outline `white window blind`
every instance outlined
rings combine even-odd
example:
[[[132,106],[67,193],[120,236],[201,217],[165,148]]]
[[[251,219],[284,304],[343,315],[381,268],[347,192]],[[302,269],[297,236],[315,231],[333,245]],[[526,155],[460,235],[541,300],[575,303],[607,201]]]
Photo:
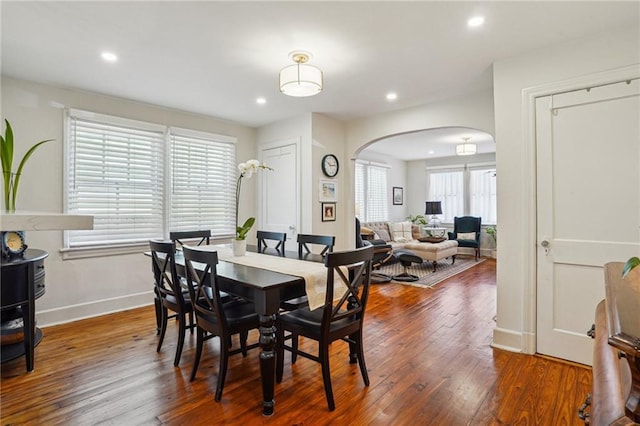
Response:
[[[482,218],[482,224],[497,224],[497,218],[496,168],[494,164],[470,164],[470,165],[444,169],[427,169],[427,200],[441,201],[443,213],[441,221],[445,223],[453,223],[454,217],[468,215]]]
[[[196,229],[211,230],[213,235],[233,235],[235,225],[236,139],[232,137],[181,129],[77,110],[70,110],[67,117],[65,163],[66,194],[65,212],[94,215],[94,230],[68,231],[65,237],[65,247],[73,249],[113,247],[148,243],[149,239],[168,237],[169,231],[191,230]]]
[[[454,216],[464,216],[464,191],[463,180],[464,176],[462,171],[444,171],[440,172],[429,172],[428,194],[427,199],[430,201],[441,201],[441,205],[443,214],[439,219],[445,223],[453,223]]]
[[[470,194],[470,214],[474,216],[481,216],[483,224],[497,224],[497,209],[496,172],[495,168],[490,169],[474,169],[470,170],[469,194]]]
[[[388,209],[389,201],[387,180],[388,172],[388,167],[383,165],[367,162],[356,161],[355,180],[356,202],[356,214],[363,222],[378,221],[384,221],[388,220]]]
[[[134,243],[162,237],[163,223],[163,156],[164,134],[163,127],[95,114],[71,111],[68,122],[67,179],[67,212],[94,215],[94,230],[72,231],[68,233],[68,247],[75,247]]]
[[[201,134],[179,129],[171,129],[170,139],[171,143],[171,210],[169,227],[171,231],[182,231],[197,229],[210,229],[213,235],[229,235],[234,233],[235,225],[235,187],[237,175],[235,145],[231,139],[215,135]]]

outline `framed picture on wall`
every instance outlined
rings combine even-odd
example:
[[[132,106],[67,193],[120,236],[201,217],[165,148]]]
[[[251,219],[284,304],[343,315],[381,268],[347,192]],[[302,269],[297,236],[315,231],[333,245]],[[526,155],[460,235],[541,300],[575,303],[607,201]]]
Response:
[[[319,202],[337,202],[338,197],[337,192],[337,182],[329,180],[320,180],[319,191]]]
[[[336,204],[335,202],[332,202],[328,203],[322,203],[322,220],[323,222],[334,221],[336,220]]]
[[[403,203],[403,188],[401,187],[393,187],[393,205],[402,205]]]

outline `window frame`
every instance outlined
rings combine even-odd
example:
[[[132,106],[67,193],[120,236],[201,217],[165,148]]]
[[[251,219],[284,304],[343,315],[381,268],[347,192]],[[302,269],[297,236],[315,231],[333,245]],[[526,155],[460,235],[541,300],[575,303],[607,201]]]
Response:
[[[359,196],[356,182],[356,201],[358,211],[356,215],[362,222],[385,221],[389,221],[389,206],[390,202],[389,185],[389,170],[392,167],[387,164],[364,160],[356,160],[355,165],[355,181],[357,182],[358,178],[358,166],[363,167],[363,193],[361,198]],[[370,190],[370,173],[372,169],[385,171],[384,182],[380,187],[381,191],[380,195],[376,197],[376,201],[379,205],[380,211],[373,217],[374,212],[370,211],[368,200],[370,198],[369,194]],[[361,202],[362,206],[359,205]]]
[[[441,166],[428,166],[425,170],[426,195],[428,200],[431,200],[430,175],[433,173],[458,172],[463,172],[463,177],[462,191],[463,209],[462,216],[480,216],[471,212],[471,171],[490,170],[496,171],[496,162],[483,162],[481,163],[470,163]],[[497,221],[497,216],[495,220],[483,217],[483,226],[495,226]],[[443,221],[440,222],[444,225],[453,226],[453,222]],[[497,215],[497,197],[496,200],[496,205],[494,209]]]
[[[235,181],[237,177],[236,163],[237,149],[237,138],[235,137],[130,119],[116,116],[75,109],[66,109],[64,119],[63,204],[64,212],[72,212],[70,204],[71,167],[75,167],[75,161],[72,157],[76,141],[72,132],[72,120],[76,119],[96,122],[106,126],[122,126],[134,129],[151,129],[156,132],[163,132],[158,150],[161,156],[161,166],[156,166],[156,174],[160,174],[161,189],[160,190],[162,225],[158,228],[157,237],[167,239],[170,231],[170,219],[172,204],[172,179],[173,175],[172,150],[172,136],[200,139],[211,142],[215,145],[221,142],[228,152],[220,151],[221,166],[230,170],[227,185],[223,188],[224,192],[223,199],[229,198],[223,214],[231,216],[226,221],[233,224],[227,232],[219,233],[212,237],[212,242],[225,241],[232,237],[235,224]],[[60,250],[63,260],[70,259],[129,253],[138,253],[148,245],[147,241],[122,242],[86,244],[72,244],[70,233],[75,231],[64,231],[63,242],[64,246]]]

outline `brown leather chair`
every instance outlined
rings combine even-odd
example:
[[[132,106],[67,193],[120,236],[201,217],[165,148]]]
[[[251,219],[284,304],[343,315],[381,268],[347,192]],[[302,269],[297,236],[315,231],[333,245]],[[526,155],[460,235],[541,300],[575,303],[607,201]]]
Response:
[[[383,265],[394,260],[393,255],[393,247],[385,241],[380,239],[368,240],[362,240],[360,220],[356,217],[355,221],[356,233],[356,248],[364,247],[370,245],[374,247],[374,255],[372,263],[372,267],[374,270],[371,275],[372,282],[377,283],[387,283],[393,280],[392,276],[374,271]]]

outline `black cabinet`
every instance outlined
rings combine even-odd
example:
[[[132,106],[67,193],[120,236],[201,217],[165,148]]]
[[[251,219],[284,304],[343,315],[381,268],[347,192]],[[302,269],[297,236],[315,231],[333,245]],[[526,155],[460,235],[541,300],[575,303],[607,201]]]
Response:
[[[34,367],[34,348],[40,341],[43,333],[36,327],[35,316],[35,301],[45,293],[45,273],[44,260],[48,255],[46,251],[35,249],[27,249],[22,257],[1,259],[0,298],[3,330],[24,337],[13,343],[2,344],[1,351],[1,362],[9,361],[23,355],[26,355],[26,365],[27,371],[32,371]],[[3,327],[10,323],[17,324],[17,327]]]

